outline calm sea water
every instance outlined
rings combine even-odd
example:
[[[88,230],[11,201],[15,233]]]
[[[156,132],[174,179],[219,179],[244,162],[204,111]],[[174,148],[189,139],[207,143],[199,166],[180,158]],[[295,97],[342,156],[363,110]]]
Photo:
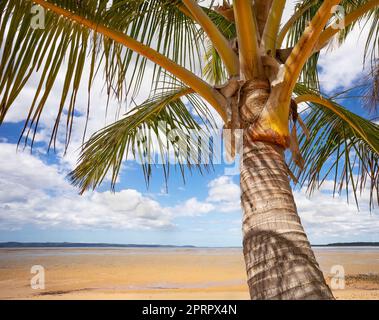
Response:
[[[74,248],[60,247],[50,248],[46,247],[36,248],[0,248],[0,259],[12,256],[13,257],[19,257],[58,256],[69,256],[92,255],[113,255],[117,256],[132,255],[149,255],[170,254],[174,255],[181,254],[221,255],[228,254],[241,254],[243,248],[203,248],[199,247],[195,248],[142,248],[98,247],[100,248],[92,247],[78,247]],[[357,247],[313,247],[314,251],[321,254],[329,252],[342,253],[369,253],[378,254],[379,258],[379,247],[371,247],[367,246]]]
[[[33,257],[42,256],[69,256],[92,255],[102,255],[100,256],[109,255],[121,256],[130,255],[151,255],[170,254],[174,255],[183,254],[193,254],[216,255],[224,255],[225,253],[234,254],[234,253],[238,254],[242,252],[242,248],[167,248],[136,248],[104,247],[90,247],[92,248],[86,247],[81,248],[79,247],[74,248],[60,247],[56,247],[52,248],[44,247],[39,248],[35,247],[36,248],[0,248],[0,257],[9,256],[15,257],[20,256],[29,256]]]

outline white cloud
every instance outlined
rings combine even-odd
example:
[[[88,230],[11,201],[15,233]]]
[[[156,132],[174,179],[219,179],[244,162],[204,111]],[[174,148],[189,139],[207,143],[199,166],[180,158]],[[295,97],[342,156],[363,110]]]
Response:
[[[67,171],[60,165],[48,164],[39,159],[37,154],[31,154],[27,152],[16,152],[16,144],[0,143],[0,229],[17,229],[27,225],[32,225],[42,228],[49,228],[78,229],[82,228],[99,229],[163,229],[175,228],[174,217],[195,216],[207,214],[211,212],[226,212],[238,210],[238,187],[227,177],[221,177],[209,182],[209,198],[205,201],[200,201],[193,197],[183,201],[174,206],[163,206],[156,200],[133,189],[122,190],[114,193],[108,192],[87,192],[82,196],[78,195],[78,190],[69,184],[65,177]],[[222,198],[219,191],[225,187],[230,197]]]
[[[362,28],[365,24],[366,20],[362,22],[354,28],[352,32],[350,32],[345,42],[340,46],[337,45],[336,41],[331,41],[330,45],[325,48],[321,51],[319,62],[320,72],[320,82],[323,90],[330,94],[333,90],[350,88],[362,73],[363,69],[363,59],[365,47],[365,43],[369,30],[366,26],[362,32]],[[282,25],[294,14],[294,6],[297,1],[287,1],[282,20]]]
[[[197,216],[205,214],[211,212],[215,210],[215,206],[211,203],[203,202],[200,201],[194,197],[192,197],[174,208],[173,210],[173,214],[179,215],[190,216]]]
[[[156,201],[143,195],[137,191],[129,189],[120,191],[113,194],[109,192],[89,192],[82,196],[78,195],[77,190],[64,179],[65,173],[59,171],[57,166],[46,164],[36,157],[30,154],[22,152],[16,153],[15,145],[2,143],[0,149],[0,228],[7,229],[19,228],[25,225],[36,225],[42,228],[55,227],[72,229],[81,228],[149,228],[169,228],[173,227],[171,211],[163,207]]]
[[[0,178],[3,184],[10,186],[14,184],[15,188],[8,188],[4,187],[0,189],[3,191],[14,192],[18,192],[16,186],[21,186],[25,188],[32,189],[36,187],[40,188],[42,190],[46,190],[50,189],[55,190],[62,189],[67,189],[67,184],[60,174],[57,166],[53,165],[48,166],[39,159],[28,152],[20,150],[16,151],[16,144],[0,143],[0,160],[1,174]]]
[[[207,196],[203,201],[193,197],[182,201],[174,206],[164,206],[159,201],[132,189],[122,190],[114,193],[108,192],[89,192],[82,196],[77,194],[77,189],[73,187],[64,179],[65,173],[59,170],[59,166],[45,163],[36,156],[26,152],[17,152],[14,144],[0,143],[0,229],[6,230],[19,229],[25,226],[35,226],[42,229],[60,228],[69,230],[80,229],[135,229],[154,229],[166,230],[175,228],[175,217],[193,217],[210,214],[219,219],[221,213],[240,213],[240,188],[229,176],[221,176],[209,182]],[[309,199],[305,194],[305,190],[296,190],[294,194],[299,212],[307,233],[313,243],[336,241],[371,237],[375,238],[379,231],[379,213],[377,209],[370,214],[366,204],[359,213],[354,204],[348,205],[343,197],[333,198],[330,193],[332,182],[328,182]],[[368,195],[365,191],[361,197],[362,203],[368,203]]]
[[[56,143],[56,150],[60,164],[66,168],[71,169],[76,165],[82,143],[86,119],[88,103],[87,81],[90,71],[88,66],[83,69],[82,83],[76,99],[74,121],[71,135],[70,144],[66,153],[65,152],[66,127],[67,101],[62,115]],[[104,86],[104,79],[100,76],[101,71],[93,83],[91,91],[91,104],[86,135],[86,141],[95,132],[114,122],[118,119],[117,115],[121,116],[132,106],[129,99],[121,105],[111,96],[107,109],[107,95]],[[39,128],[34,141],[40,142],[49,143],[52,131],[58,111],[63,87],[66,67],[64,64],[58,75],[57,79],[47,100],[39,121]],[[20,93],[13,104],[6,116],[4,122],[9,123],[17,123],[25,120],[30,106],[34,98],[39,82],[40,76],[40,72],[34,74]],[[149,95],[151,86],[150,81],[145,81],[141,88],[139,95],[134,99],[134,103],[140,103],[146,99]],[[147,64],[145,74],[146,78],[152,77],[153,69],[153,64]]]
[[[208,185],[209,188],[208,193],[207,201],[216,205],[218,210],[222,212],[229,212],[236,211],[240,210],[240,187],[232,181],[231,177],[227,176],[222,176],[211,181]]]
[[[349,241],[349,239],[370,239],[371,236],[376,238],[379,231],[379,211],[376,209],[370,213],[368,207],[368,193],[364,192],[360,198],[361,209],[359,212],[352,198],[352,203],[348,204],[345,197],[336,195],[334,198],[331,193],[333,181],[329,181],[321,190],[315,192],[310,199],[305,193],[305,189],[295,191],[294,194],[299,214],[301,218],[306,231],[312,242],[316,242],[321,243],[333,241]]]
[[[337,89],[342,89],[351,87],[353,84],[362,73],[363,69],[363,59],[365,46],[365,42],[367,38],[368,28],[366,28],[362,31],[361,26],[357,26],[348,36],[345,42],[338,48],[335,43],[332,42],[330,46],[322,50],[321,53],[319,63],[321,69],[320,74],[320,81],[322,88],[329,93]]]

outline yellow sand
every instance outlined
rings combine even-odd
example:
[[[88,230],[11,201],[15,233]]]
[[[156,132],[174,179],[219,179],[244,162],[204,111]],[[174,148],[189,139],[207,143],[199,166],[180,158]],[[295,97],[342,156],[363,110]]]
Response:
[[[145,299],[249,299],[241,249],[131,249],[127,248],[117,249],[45,249],[0,249],[0,299]],[[327,279],[332,265],[343,265],[346,272],[346,289],[333,291],[338,299],[379,299],[379,250],[362,252],[316,250],[316,254]],[[45,290],[31,289],[30,282],[32,276],[30,270],[33,265],[42,265],[45,269]]]

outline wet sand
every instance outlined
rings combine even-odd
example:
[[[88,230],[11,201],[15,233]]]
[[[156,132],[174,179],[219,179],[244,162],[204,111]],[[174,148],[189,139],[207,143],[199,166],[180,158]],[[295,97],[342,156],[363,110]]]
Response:
[[[0,299],[249,299],[241,248],[185,248],[181,249],[139,248],[34,248],[32,249],[0,249]],[[379,299],[379,248],[314,248],[317,258],[328,282],[332,265],[343,265],[345,273],[345,290],[333,290],[337,299]],[[32,265],[42,265],[45,270],[45,289],[32,289],[30,283],[32,277],[31,270]]]

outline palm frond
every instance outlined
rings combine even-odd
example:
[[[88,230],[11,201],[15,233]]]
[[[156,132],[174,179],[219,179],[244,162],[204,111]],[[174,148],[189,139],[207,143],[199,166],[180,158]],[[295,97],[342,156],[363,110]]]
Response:
[[[332,96],[334,100],[338,99],[339,100],[358,99],[362,106],[367,112],[370,117],[374,117],[378,116],[379,106],[379,61],[376,61],[375,65],[368,69],[368,72],[362,75],[361,79],[357,81],[357,84],[347,89],[337,93]]]
[[[348,201],[351,191],[357,204],[359,193],[369,193],[370,202],[370,208],[374,207],[374,202],[379,203],[379,126],[373,122],[351,112],[331,99],[323,97],[330,107],[317,103],[308,103],[309,107],[304,121],[309,131],[308,139],[304,134],[299,135],[300,151],[305,161],[305,166],[302,170],[292,163],[290,168],[298,178],[300,185],[307,185],[310,194],[327,180],[334,181],[333,193],[341,193],[345,190]],[[295,91],[296,95],[302,96],[307,94],[320,95],[317,91],[308,89],[305,85],[297,84]]]
[[[355,26],[363,21],[366,21],[362,28],[369,28],[368,36],[366,40],[365,53],[364,57],[366,58],[371,57],[372,61],[376,60],[378,52],[379,24],[379,8],[377,7],[362,15],[352,23],[348,25],[338,33],[337,38],[339,44],[343,43]],[[298,17],[289,30],[287,40],[287,46],[292,47],[297,41],[309,22],[316,13],[323,2],[322,0],[303,0],[298,3],[295,8],[295,11],[306,8],[300,17]],[[300,82],[307,84],[310,88],[319,89],[317,63],[319,54],[315,53],[309,60],[303,69]],[[371,0],[342,0],[340,4],[344,9],[346,16]],[[331,19],[331,23],[333,23],[334,19]]]
[[[215,85],[220,85],[224,83],[228,78],[226,70],[221,58],[216,50],[212,44],[209,44],[206,52],[205,53],[205,64],[203,70],[203,74],[206,79],[211,83]]]
[[[0,124],[2,123],[11,106],[21,91],[33,76],[37,76],[39,81],[35,95],[29,110],[22,135],[27,143],[30,133],[34,137],[43,110],[55,84],[59,73],[65,73],[60,104],[57,107],[57,113],[51,143],[55,140],[62,115],[66,114],[67,144],[69,140],[75,111],[76,96],[83,81],[88,81],[89,92],[95,77],[101,70],[107,93],[122,102],[128,97],[133,97],[137,95],[146,76],[147,59],[111,40],[96,33],[90,32],[83,26],[56,14],[50,10],[45,11],[45,29],[33,29],[31,25],[33,1],[6,0],[0,3],[0,48],[2,55],[0,62]],[[110,28],[115,31],[124,33],[146,45],[152,47],[178,64],[196,72],[203,50],[203,42],[199,35],[198,28],[194,22],[180,11],[175,0],[86,0],[85,2],[76,0],[48,0],[48,2],[66,9],[75,14]],[[147,82],[153,85],[166,76],[160,67],[154,66],[154,74]],[[83,72],[85,65],[91,66],[89,79],[83,79]]]
[[[287,47],[292,47],[296,45],[308,24],[312,19],[317,12],[321,5],[323,1],[317,1],[307,0],[298,3],[295,7],[295,11],[299,10],[304,7],[308,9],[303,11],[302,15],[294,22],[288,32],[287,37]],[[320,54],[316,53],[309,58],[302,71],[299,81],[314,89],[319,89],[319,80],[317,66],[319,55]]]
[[[108,171],[111,171],[111,184],[113,189],[123,162],[131,157],[141,164],[147,184],[152,173],[152,167],[157,164],[162,165],[165,178],[167,180],[171,163],[178,166],[184,179],[184,168],[196,168],[201,172],[209,169],[212,163],[199,161],[199,139],[202,139],[205,154],[209,154],[208,145],[210,130],[216,127],[215,123],[207,107],[197,95],[189,88],[181,86],[168,88],[164,87],[143,103],[129,111],[124,118],[105,128],[92,136],[85,144],[80,157],[78,165],[69,175],[70,180],[83,191],[97,186],[102,182]],[[195,119],[187,107],[183,99],[185,98],[199,119]],[[176,134],[170,136],[169,131]]]
[[[230,76],[237,76],[239,73],[239,59],[237,54],[236,54],[227,38],[221,33],[217,25],[212,21],[208,15],[201,6],[199,6],[196,0],[183,0],[183,2],[193,17],[212,41],[213,44],[218,53],[221,57]]]
[[[363,106],[368,110],[370,114],[377,114],[379,107],[379,60],[376,60],[375,65],[373,65],[369,72],[366,76],[364,80],[366,86],[364,86],[363,101]]]
[[[211,41],[207,40],[207,47],[205,53],[205,63],[203,69],[203,74],[208,81],[213,84],[217,85],[221,85],[227,81],[228,75],[226,69],[222,60],[220,56],[213,45]],[[218,28],[223,35],[231,42],[237,37],[236,31],[235,24],[227,19],[215,10],[204,8],[208,15],[212,21]]]
[[[379,7],[378,5],[371,10],[370,10],[348,26],[347,26],[339,32],[337,38],[340,44],[343,43],[349,34],[354,28],[356,25],[361,24],[361,29],[368,28],[368,35],[366,40],[364,56],[365,59],[370,58],[371,62],[375,62],[378,58],[379,46]],[[369,0],[346,0],[341,3],[345,10],[345,16],[357,9],[361,6],[371,1]]]

